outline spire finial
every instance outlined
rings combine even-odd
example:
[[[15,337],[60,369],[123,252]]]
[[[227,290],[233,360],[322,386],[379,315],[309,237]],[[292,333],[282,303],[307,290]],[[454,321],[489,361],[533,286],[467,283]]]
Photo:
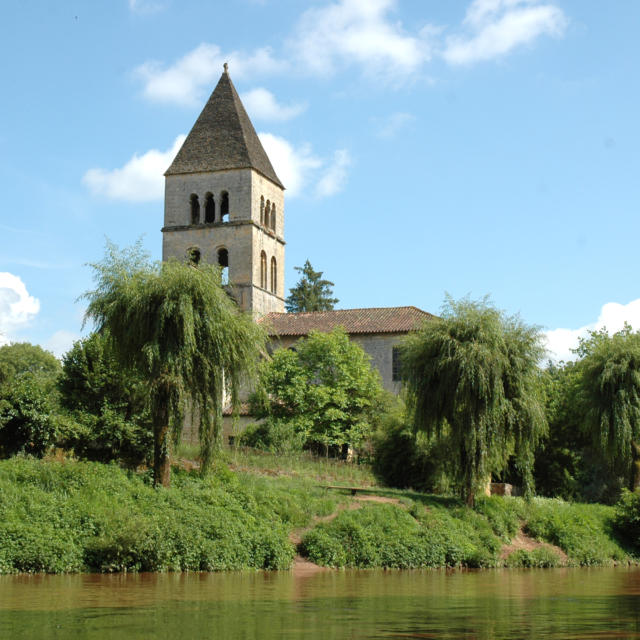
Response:
[[[228,64],[226,61],[223,65],[224,70],[225,71],[223,72],[228,74]]]

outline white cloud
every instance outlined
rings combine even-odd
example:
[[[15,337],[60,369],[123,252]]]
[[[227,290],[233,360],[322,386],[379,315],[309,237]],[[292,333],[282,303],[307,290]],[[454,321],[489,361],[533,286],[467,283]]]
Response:
[[[271,49],[264,47],[250,53],[237,51],[224,54],[216,44],[203,43],[168,67],[156,61],[147,61],[134,70],[134,75],[143,82],[143,95],[151,101],[173,103],[189,106],[200,106],[205,93],[209,91],[223,70],[223,63],[228,62],[230,73],[236,78],[244,78],[254,76],[261,77],[286,67],[285,63],[274,58]]]
[[[307,193],[312,193],[315,197],[322,198],[332,196],[343,188],[347,175],[347,169],[350,163],[350,156],[346,150],[339,150],[335,152],[330,163],[317,156],[308,144],[296,148],[284,138],[268,133],[258,133],[259,137],[279,177],[287,189],[287,197],[294,197]]]
[[[8,343],[12,332],[27,325],[40,310],[40,304],[38,300],[29,294],[21,278],[8,272],[0,272],[0,345]]]
[[[546,332],[547,347],[553,360],[572,360],[576,357],[570,350],[578,346],[579,338],[587,336],[590,331],[606,328],[610,335],[623,329],[625,322],[629,324],[636,330],[640,330],[640,299],[632,301],[625,305],[617,303],[607,303],[602,307],[598,318],[595,322],[576,329],[560,328]]]
[[[347,177],[347,170],[351,163],[350,155],[346,149],[336,150],[334,154],[332,163],[324,172],[317,184],[315,190],[316,196],[322,198],[332,196],[341,191],[344,187]]]
[[[129,0],[129,8],[133,13],[140,14],[147,14],[156,13],[167,8],[167,2],[160,0]]]
[[[253,119],[258,119],[276,121],[285,121],[294,118],[303,112],[306,108],[306,104],[299,104],[283,105],[279,104],[272,93],[263,88],[257,88],[241,95],[241,99],[249,115]]]
[[[141,155],[135,154],[123,167],[110,170],[98,168],[88,169],[83,178],[83,182],[94,195],[105,196],[110,199],[137,202],[145,202],[161,200],[164,194],[164,173],[170,165],[185,139],[186,135],[179,135],[171,148],[166,151],[152,149]]]
[[[300,195],[307,186],[312,176],[323,164],[322,160],[313,154],[310,145],[304,145],[295,149],[288,141],[281,137],[268,133],[258,133],[259,137],[271,162],[278,176],[287,189],[287,196],[292,197]]]
[[[52,352],[56,357],[60,358],[68,352],[75,341],[77,341],[81,336],[77,333],[65,330],[56,331],[42,346],[45,349]]]
[[[396,112],[385,118],[376,118],[373,120],[376,130],[376,134],[378,137],[388,139],[393,138],[405,127],[417,119],[412,114],[403,112]]]
[[[414,72],[431,57],[430,29],[424,29],[416,35],[406,33],[400,22],[393,20],[389,15],[396,6],[396,0],[340,0],[320,8],[311,8],[304,12],[288,45],[303,70],[317,75],[329,75],[341,65],[359,64],[369,76],[405,76]]]
[[[447,62],[454,65],[467,64],[497,58],[510,52],[518,46],[529,44],[542,35],[546,35],[558,37],[562,35],[567,25],[567,18],[561,9],[552,4],[541,4],[539,0],[474,0],[467,11],[463,24],[467,29],[467,34],[451,36],[446,40],[446,45],[442,55]]]

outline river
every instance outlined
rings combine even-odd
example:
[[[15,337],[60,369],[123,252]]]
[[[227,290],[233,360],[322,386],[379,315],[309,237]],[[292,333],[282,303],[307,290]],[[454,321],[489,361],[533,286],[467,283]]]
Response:
[[[210,574],[140,574],[45,576],[0,576],[0,639],[141,639],[324,638],[364,638],[585,639],[640,638],[640,568],[619,568],[615,569],[496,570],[474,571],[328,571],[297,575],[291,572]]]

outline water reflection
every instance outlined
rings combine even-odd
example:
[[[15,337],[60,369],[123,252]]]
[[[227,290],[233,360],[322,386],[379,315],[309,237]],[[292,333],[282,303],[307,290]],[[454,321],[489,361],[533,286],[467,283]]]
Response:
[[[619,569],[566,569],[539,571],[506,571],[322,572],[302,576],[286,573],[81,575],[0,577],[0,638],[84,638],[106,640],[113,638],[399,638],[640,638],[640,569]]]

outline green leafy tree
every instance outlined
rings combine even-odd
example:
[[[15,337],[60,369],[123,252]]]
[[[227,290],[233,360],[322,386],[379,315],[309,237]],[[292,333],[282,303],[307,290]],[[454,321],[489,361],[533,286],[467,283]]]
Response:
[[[612,474],[610,466],[603,457],[599,447],[584,427],[584,414],[580,397],[581,370],[580,362],[569,362],[550,365],[543,372],[546,401],[546,413],[548,421],[548,433],[542,440],[535,457],[534,475],[537,493],[552,497],[561,497],[566,500],[575,500],[591,502],[614,502],[619,496],[624,481],[619,474]],[[579,349],[584,353],[592,347],[582,343]]]
[[[58,381],[61,404],[83,428],[71,433],[65,445],[80,456],[100,461],[120,460],[133,467],[149,459],[153,446],[153,432],[150,418],[145,384],[137,372],[122,368],[110,348],[110,342],[106,334],[93,333],[87,338],[75,342],[63,359],[62,373]]]
[[[288,312],[308,312],[332,310],[339,299],[332,297],[333,293],[332,288],[335,284],[322,278],[323,272],[314,271],[310,262],[307,259],[303,267],[294,267],[302,276],[296,285],[290,289],[290,293],[285,302],[285,307]]]
[[[31,372],[25,372],[12,378],[11,383],[5,386],[0,397],[0,456],[5,457],[21,453],[42,457],[55,442],[57,436],[56,401],[43,384],[42,378]]]
[[[634,332],[627,325],[623,330],[610,337],[603,331],[594,333],[580,345],[578,353],[584,356],[579,363],[580,373],[579,389],[585,427],[614,469],[623,473],[628,479],[629,486],[632,491],[640,491],[640,333]]]
[[[170,480],[169,449],[172,438],[175,445],[179,440],[187,406],[198,423],[202,452],[202,472],[210,466],[214,449],[219,444],[224,396],[228,393],[233,406],[239,408],[241,385],[250,377],[265,342],[264,331],[254,323],[250,315],[241,312],[222,286],[220,269],[216,266],[201,264],[197,266],[181,262],[151,263],[138,242],[134,247],[121,251],[109,243],[106,255],[102,262],[93,265],[97,288],[84,295],[88,302],[86,317],[93,320],[99,332],[106,332],[112,352],[121,366],[134,371],[145,381],[154,433],[154,483],[168,486]]]
[[[516,317],[507,317],[484,300],[478,301],[463,300],[456,302],[449,298],[445,302],[442,318],[426,323],[420,331],[408,337],[402,349],[402,372],[415,427],[438,439],[448,438],[450,443],[447,454],[460,483],[462,496],[469,504],[473,504],[475,496],[491,475],[505,469],[512,454],[516,455],[516,465],[522,476],[526,492],[531,491],[533,458],[540,436],[544,434],[546,426],[538,363],[543,354],[540,331],[523,323]]]
[[[369,357],[360,346],[350,340],[343,328],[338,328],[329,333],[311,332],[308,337],[297,342],[294,349],[282,349],[275,352],[271,360],[264,363],[261,372],[259,392],[252,399],[253,408],[258,417],[263,417],[272,428],[290,427],[294,434],[301,435],[306,447],[320,448],[328,454],[330,450],[342,451],[349,446],[358,447],[371,433],[383,395],[379,373],[371,367]]]
[[[61,370],[61,365],[57,358],[51,353],[39,346],[24,342],[25,343],[14,343],[0,347],[0,382],[10,380],[23,373],[28,373],[54,380],[59,374]]]

